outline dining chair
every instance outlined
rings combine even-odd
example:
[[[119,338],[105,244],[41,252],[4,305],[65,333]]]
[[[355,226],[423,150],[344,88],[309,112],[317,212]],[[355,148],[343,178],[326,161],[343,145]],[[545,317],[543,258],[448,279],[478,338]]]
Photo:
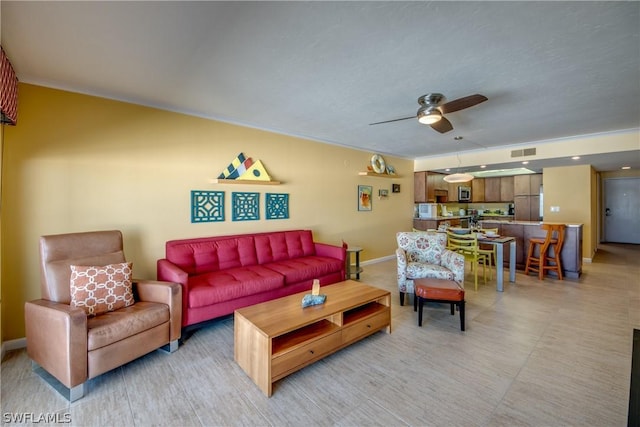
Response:
[[[478,287],[478,274],[479,266],[483,265],[483,274],[484,282],[486,285],[486,268],[488,261],[488,255],[480,253],[478,238],[477,234],[473,233],[462,235],[447,231],[447,248],[464,256],[470,263],[471,269],[474,274],[474,282],[476,292]]]
[[[486,255],[488,263],[489,271],[490,276],[489,277],[491,281],[493,278],[493,273],[492,266],[495,265],[497,269],[497,246],[485,243],[479,243],[480,248],[479,249],[480,253]],[[488,232],[493,232],[496,236],[498,233],[498,228],[484,228],[476,230],[478,233],[485,234]]]

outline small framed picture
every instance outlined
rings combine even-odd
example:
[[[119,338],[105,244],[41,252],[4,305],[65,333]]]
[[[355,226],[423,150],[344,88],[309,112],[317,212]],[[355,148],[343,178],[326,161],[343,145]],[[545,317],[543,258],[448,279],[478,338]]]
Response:
[[[372,211],[372,186],[364,185],[358,185],[358,211]]]
[[[400,184],[392,184],[392,192],[395,193],[400,193]]]
[[[388,197],[388,190],[386,189],[379,189],[379,197],[383,198]]]

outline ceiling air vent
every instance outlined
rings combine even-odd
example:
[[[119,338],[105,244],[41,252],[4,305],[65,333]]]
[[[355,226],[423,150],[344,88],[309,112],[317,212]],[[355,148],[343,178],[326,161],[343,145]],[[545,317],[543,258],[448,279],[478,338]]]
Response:
[[[511,156],[512,158],[517,157],[532,156],[536,154],[536,148],[525,148],[527,149],[512,150],[511,152]]]

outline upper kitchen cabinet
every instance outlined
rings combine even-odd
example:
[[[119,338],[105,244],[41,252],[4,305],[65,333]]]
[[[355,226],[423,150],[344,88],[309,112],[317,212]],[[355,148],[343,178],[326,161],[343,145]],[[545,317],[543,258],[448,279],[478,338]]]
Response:
[[[540,188],[542,184],[542,174],[531,174],[529,175],[518,175],[514,176],[514,196],[529,195],[540,195]]]
[[[505,202],[512,202],[514,198],[514,180],[513,176],[500,177],[500,201]]]
[[[484,181],[485,188],[484,195],[484,202],[500,202],[501,200],[500,188],[501,178],[499,177],[493,177],[489,178],[485,178]]]
[[[422,171],[420,172],[414,172],[414,201],[417,203],[422,203],[427,202],[427,171]]]
[[[458,202],[458,188],[460,184],[458,183],[448,183],[448,202]]]
[[[476,178],[471,181],[472,192],[471,190],[471,196],[472,202],[485,202],[485,178]],[[457,195],[457,188],[456,193]]]
[[[444,181],[444,174],[424,171],[419,172],[414,172],[414,201],[417,203],[422,203],[426,202],[430,203],[443,202],[447,201],[447,198],[449,187],[448,183]]]

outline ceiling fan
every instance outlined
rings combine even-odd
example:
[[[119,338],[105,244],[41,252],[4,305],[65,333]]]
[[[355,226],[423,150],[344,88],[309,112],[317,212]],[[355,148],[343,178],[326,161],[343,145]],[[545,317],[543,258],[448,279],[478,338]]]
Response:
[[[469,108],[488,100],[484,95],[476,94],[460,98],[444,103],[445,99],[444,95],[437,93],[430,93],[422,96],[418,98],[418,103],[421,107],[418,109],[417,114],[413,116],[390,120],[372,123],[369,125],[375,125],[410,119],[417,118],[420,123],[429,125],[438,132],[443,133],[451,131],[453,127],[450,121],[446,119],[443,115]]]

